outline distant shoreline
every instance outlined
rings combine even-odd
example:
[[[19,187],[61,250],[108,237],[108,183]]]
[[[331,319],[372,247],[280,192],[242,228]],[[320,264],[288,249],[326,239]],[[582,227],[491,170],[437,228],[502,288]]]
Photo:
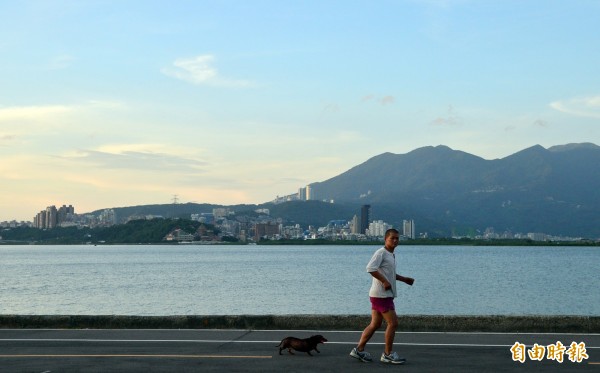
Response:
[[[438,239],[428,239],[402,240],[399,245],[410,246],[416,246],[420,245],[429,246],[600,246],[600,242],[596,241],[536,241],[525,239],[495,239],[491,240],[477,239],[464,239],[440,238]],[[278,240],[276,241],[260,241],[256,245],[382,245],[383,241],[356,241],[338,240],[334,241],[330,240]]]
[[[340,234],[312,239],[305,239],[301,232],[287,234],[263,235],[252,234],[240,238],[237,234],[220,232],[215,226],[185,219],[152,219],[150,220],[132,220],[125,224],[119,224],[101,228],[81,227],[60,227],[49,229],[42,229],[30,227],[21,227],[13,229],[5,229],[0,232],[0,244],[49,245],[86,245],[127,244],[133,245],[146,244],[185,244],[202,245],[220,244],[292,245],[383,245],[383,237],[371,237],[363,235],[351,236]],[[550,246],[558,245],[567,246],[600,246],[600,238],[580,237],[576,238],[561,236],[549,236],[540,234],[532,236],[517,236],[510,238],[475,236],[420,236],[412,239],[407,236],[401,236],[401,245],[450,245],[473,246]]]
[[[478,239],[463,239],[439,238],[437,239],[428,239],[404,240],[400,242],[400,246],[541,246],[545,247],[554,246],[587,247],[595,247],[600,246],[600,241],[591,241],[587,240],[579,241],[536,241],[524,239],[494,239],[490,240]],[[340,240],[327,240],[317,239],[315,240],[266,240],[255,243],[227,242],[218,242],[207,244],[196,244],[192,243],[191,246],[246,246],[254,244],[258,246],[304,246],[329,245],[346,246],[350,245],[355,246],[375,246],[382,245],[383,241],[362,241]],[[0,242],[0,246],[9,245],[61,246],[79,245],[98,246],[131,245],[172,245],[179,246],[178,242],[153,242],[133,243],[129,242],[93,243],[56,243],[6,240]]]

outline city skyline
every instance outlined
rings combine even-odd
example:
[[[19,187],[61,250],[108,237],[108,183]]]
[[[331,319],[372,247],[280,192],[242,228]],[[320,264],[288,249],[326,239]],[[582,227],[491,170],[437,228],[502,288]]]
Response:
[[[245,203],[260,204],[314,182],[329,179],[383,152],[402,154],[423,146],[444,145],[488,159],[503,158],[537,143],[545,147],[584,142],[600,143],[600,51],[592,46],[600,43],[600,1],[520,1],[418,0],[367,2],[184,1],[171,4],[159,1],[91,1],[81,2],[49,0],[0,3],[0,31],[5,36],[0,43],[0,156],[0,220],[29,220],[45,206],[71,203],[80,213],[111,207],[169,203],[175,194],[181,201],[230,205]]]

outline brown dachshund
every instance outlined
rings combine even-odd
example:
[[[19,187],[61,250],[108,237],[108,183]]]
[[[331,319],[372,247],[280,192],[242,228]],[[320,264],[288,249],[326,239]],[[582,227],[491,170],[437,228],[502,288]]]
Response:
[[[309,352],[314,349],[317,353],[321,353],[317,348],[317,344],[327,342],[327,340],[321,335],[314,335],[309,338],[302,339],[291,337],[284,338],[277,347],[279,347],[279,354],[282,355],[281,351],[287,347],[289,354],[293,354],[292,349],[297,351],[309,353],[307,355],[314,356]]]

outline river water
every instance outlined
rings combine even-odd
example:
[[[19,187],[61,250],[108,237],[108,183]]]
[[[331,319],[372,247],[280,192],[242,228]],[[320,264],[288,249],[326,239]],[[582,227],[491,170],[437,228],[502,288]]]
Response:
[[[368,295],[371,277],[364,268],[377,246],[281,246],[117,245],[113,246],[0,246],[0,314],[45,315],[172,315],[370,314]],[[515,247],[415,246],[402,245],[396,248],[397,273],[415,278],[413,287],[400,283],[396,307],[399,314],[432,315],[600,315],[599,271],[600,247]]]

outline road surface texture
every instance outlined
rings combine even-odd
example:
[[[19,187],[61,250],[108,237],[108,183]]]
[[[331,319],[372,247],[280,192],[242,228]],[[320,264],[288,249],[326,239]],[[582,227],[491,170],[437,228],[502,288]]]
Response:
[[[383,346],[383,330],[377,332],[367,347],[375,361],[365,364],[348,355],[359,339],[362,326],[356,330],[263,330],[241,329],[26,329],[0,329],[0,372],[210,372],[393,372],[600,372],[600,333],[507,333],[485,332],[397,332],[394,349],[408,361],[398,366],[381,363],[379,359]],[[568,349],[576,342],[579,361],[572,362],[566,352],[562,353],[563,363],[550,359],[543,355],[539,361],[525,355],[524,362],[513,361],[520,356],[513,353],[522,343],[528,356],[534,345],[543,346],[558,345],[558,341]],[[317,346],[321,353],[312,352],[313,356],[300,352],[290,356],[285,349],[280,356],[277,346],[282,339],[288,336],[306,338],[315,334],[322,334],[329,342]]]

